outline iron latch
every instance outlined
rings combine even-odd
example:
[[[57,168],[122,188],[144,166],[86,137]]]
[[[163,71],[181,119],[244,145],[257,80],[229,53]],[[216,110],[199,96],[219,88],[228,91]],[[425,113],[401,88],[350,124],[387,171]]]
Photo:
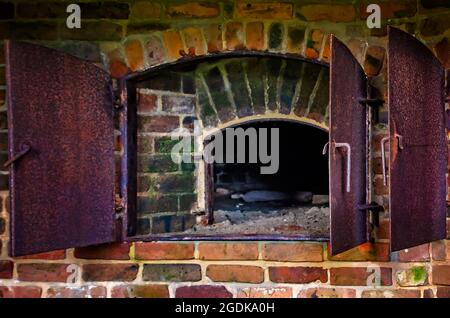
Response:
[[[371,202],[370,204],[359,205],[358,208],[361,211],[366,212],[364,213],[370,212],[370,215],[369,222],[372,226],[373,227],[378,227],[379,225],[379,213],[384,212],[384,207],[375,202]]]
[[[16,154],[2,165],[6,168],[21,158],[25,155],[31,150],[31,146],[30,145],[26,143],[22,143],[20,146],[20,149],[18,153]]]

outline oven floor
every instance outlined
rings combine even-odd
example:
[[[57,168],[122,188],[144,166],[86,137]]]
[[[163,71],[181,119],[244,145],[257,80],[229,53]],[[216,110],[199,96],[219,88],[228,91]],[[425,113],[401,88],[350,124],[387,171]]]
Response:
[[[234,200],[218,200],[215,204],[216,209],[214,212],[214,224],[205,226],[197,225],[184,233],[204,235],[228,235],[232,234],[237,235],[292,235],[322,237],[327,237],[329,234],[329,210],[328,206],[314,206],[310,205],[306,206],[293,205],[279,204],[260,202],[244,203]]]

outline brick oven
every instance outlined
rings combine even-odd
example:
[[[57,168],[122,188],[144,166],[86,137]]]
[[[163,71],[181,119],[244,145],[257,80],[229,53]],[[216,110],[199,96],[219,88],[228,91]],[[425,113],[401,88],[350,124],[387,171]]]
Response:
[[[448,5],[430,5],[417,1],[398,1],[397,6],[384,4],[383,29],[366,29],[365,1],[346,4],[312,4],[234,1],[221,3],[124,1],[98,4],[105,10],[99,13],[89,1],[81,8],[93,16],[84,22],[89,29],[40,34],[38,29],[52,22],[46,13],[60,20],[61,8],[54,3],[8,3],[6,23],[23,25],[23,32],[5,34],[4,85],[0,87],[0,98],[7,101],[0,114],[4,169],[0,177],[4,211],[0,215],[0,296],[74,297],[182,297],[201,296],[234,297],[438,297],[450,295],[450,277],[447,206],[447,145],[449,78]],[[219,138],[225,146],[222,161],[208,161],[220,151],[211,147]],[[271,174],[260,173],[272,163],[276,169]],[[267,159],[276,153],[280,156],[276,163]],[[40,27],[32,33],[30,19]],[[231,135],[230,131],[244,133],[242,138]]]

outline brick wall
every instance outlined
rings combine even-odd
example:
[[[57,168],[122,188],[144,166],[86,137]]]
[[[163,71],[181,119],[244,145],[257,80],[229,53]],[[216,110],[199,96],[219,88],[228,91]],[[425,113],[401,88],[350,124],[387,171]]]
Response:
[[[153,243],[118,244],[47,253],[12,259],[6,254],[9,237],[7,171],[0,173],[1,202],[0,225],[1,250],[0,263],[0,297],[179,297],[200,296],[233,297],[450,297],[450,239],[390,254],[388,250],[388,213],[384,213],[375,244],[367,244],[331,258],[324,243],[229,242]],[[70,30],[65,27],[66,5],[63,1],[24,1],[0,1],[0,39],[7,38],[33,40],[94,62],[108,69],[114,77],[185,57],[244,49],[295,54],[325,62],[329,59],[329,33],[335,34],[348,45],[369,76],[378,96],[386,98],[386,24],[394,25],[415,35],[429,46],[446,67],[450,68],[450,7],[445,1],[398,0],[394,1],[341,1],[337,4],[323,4],[318,1],[304,2],[225,1],[215,2],[159,1],[82,1],[82,30]],[[140,202],[151,215],[157,205],[158,217],[167,217],[160,207],[170,206],[167,212],[187,217],[185,206],[191,204],[195,196],[190,185],[195,176],[188,167],[174,166],[167,160],[167,127],[188,125],[193,113],[188,101],[198,96],[184,86],[177,90],[162,87],[140,90],[139,114],[144,118],[139,148],[146,164],[140,167],[143,177],[148,172],[154,179],[144,184],[179,184],[180,188],[154,193],[152,199],[142,198]],[[385,106],[380,113],[381,124],[375,125],[372,138],[373,168],[372,174],[374,199],[388,208],[387,189],[382,186],[379,141],[387,132]],[[365,27],[366,3],[381,3],[383,28],[370,30]],[[7,145],[6,107],[2,105],[0,116],[0,160],[5,161]],[[0,103],[4,105],[5,93],[4,55],[0,49]],[[181,97],[188,105],[173,115],[170,109]],[[367,281],[372,282],[373,273],[379,273],[381,287],[367,286]],[[146,131],[154,118],[162,131]],[[144,217],[140,226],[145,231],[151,231]]]

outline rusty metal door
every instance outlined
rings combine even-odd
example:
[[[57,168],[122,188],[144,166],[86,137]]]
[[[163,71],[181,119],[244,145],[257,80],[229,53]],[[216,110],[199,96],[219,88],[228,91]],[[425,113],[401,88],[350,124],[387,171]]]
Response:
[[[445,74],[443,67],[427,47],[410,35],[390,26],[388,36],[388,85],[389,107],[390,143],[390,205],[391,227],[391,250],[396,251],[435,240],[444,239],[446,235],[446,168],[447,164],[445,126],[444,82]]]
[[[11,255],[15,256],[108,242],[114,241],[114,150],[113,111],[108,74],[94,65],[62,53],[32,44],[12,41],[6,43],[9,135],[10,175],[11,223]]]
[[[332,35],[331,42],[330,91],[330,129],[328,149],[329,157],[330,191],[330,227],[331,231],[330,238],[331,254],[335,255],[367,241],[367,220],[365,211],[358,209],[366,203],[366,192],[367,120],[366,106],[359,102],[367,96],[367,80],[364,72],[347,47]]]

